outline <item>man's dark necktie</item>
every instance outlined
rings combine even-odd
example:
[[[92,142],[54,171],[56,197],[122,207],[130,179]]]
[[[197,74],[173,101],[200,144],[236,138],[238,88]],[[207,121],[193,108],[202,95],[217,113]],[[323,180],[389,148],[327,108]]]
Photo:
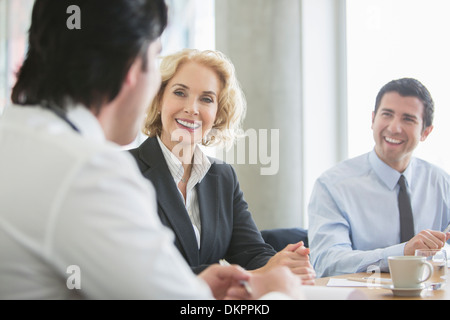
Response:
[[[414,224],[410,198],[408,194],[405,181],[405,176],[401,175],[398,183],[400,187],[398,198],[398,204],[400,215],[400,231],[401,243],[409,241],[414,235]]]

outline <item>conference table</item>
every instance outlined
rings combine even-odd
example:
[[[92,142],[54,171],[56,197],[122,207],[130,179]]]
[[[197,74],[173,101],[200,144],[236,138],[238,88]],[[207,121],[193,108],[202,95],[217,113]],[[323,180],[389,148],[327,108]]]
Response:
[[[317,286],[328,286],[339,287],[340,283],[347,288],[354,288],[355,290],[359,290],[370,300],[450,300],[450,287],[449,276],[447,276],[447,280],[442,289],[439,290],[423,289],[419,296],[413,297],[404,297],[394,296],[393,291],[385,287],[389,284],[390,274],[388,273],[376,273],[376,274],[360,273],[352,274],[342,275],[331,277],[319,278],[315,280]]]

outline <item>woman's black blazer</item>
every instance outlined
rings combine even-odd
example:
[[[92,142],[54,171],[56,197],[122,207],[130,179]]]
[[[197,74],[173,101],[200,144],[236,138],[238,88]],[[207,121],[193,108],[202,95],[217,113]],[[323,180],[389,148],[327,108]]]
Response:
[[[193,228],[182,198],[167,165],[156,137],[148,139],[137,148],[129,151],[135,158],[143,175],[151,181],[156,190],[159,216],[163,224],[172,229],[175,235],[175,244],[195,273],[199,273],[211,264],[218,263],[219,259],[225,259],[232,264],[237,264],[248,270],[252,270],[264,266],[271,257],[276,254],[275,250],[269,245],[265,243],[248,209],[248,205],[244,199],[236,174],[232,166],[213,158],[209,158],[212,164],[209,170],[201,182],[196,185],[199,204],[201,221],[201,245],[199,249]]]

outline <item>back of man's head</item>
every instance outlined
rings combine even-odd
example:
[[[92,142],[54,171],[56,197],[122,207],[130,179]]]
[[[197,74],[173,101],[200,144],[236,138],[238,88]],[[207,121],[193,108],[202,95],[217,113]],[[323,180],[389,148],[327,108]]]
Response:
[[[31,26],[29,32],[29,46],[27,56],[18,74],[18,79],[12,93],[12,102],[22,105],[33,105],[38,104],[62,108],[68,97],[72,102],[83,104],[97,113],[102,105],[114,99],[119,92],[126,75],[131,65],[137,57],[142,57],[144,63],[142,68],[146,68],[146,55],[149,44],[161,35],[167,23],[167,10],[164,0],[36,0],[33,10]]]

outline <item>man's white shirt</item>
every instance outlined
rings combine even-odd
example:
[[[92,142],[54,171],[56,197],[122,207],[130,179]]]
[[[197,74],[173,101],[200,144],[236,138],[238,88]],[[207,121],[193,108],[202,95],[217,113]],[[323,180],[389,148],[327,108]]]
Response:
[[[156,199],[154,190],[150,183],[142,177],[132,157],[126,152],[121,152],[118,146],[107,141],[97,120],[88,110],[80,106],[71,108],[66,117],[82,132],[77,132],[52,112],[38,107],[14,107],[7,108],[0,122],[0,299],[60,299],[81,298],[106,299],[211,299],[212,295],[208,286],[193,274],[173,244],[173,234],[161,224],[156,212]]]

